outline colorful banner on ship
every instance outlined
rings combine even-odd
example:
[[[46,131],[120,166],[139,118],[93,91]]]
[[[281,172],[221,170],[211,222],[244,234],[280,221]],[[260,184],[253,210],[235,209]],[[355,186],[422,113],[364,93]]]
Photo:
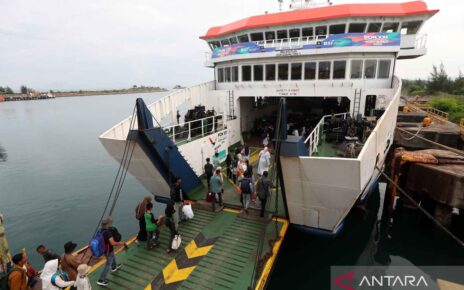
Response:
[[[359,33],[339,34],[331,36],[326,39],[312,42],[295,49],[293,50],[322,49],[347,47],[357,47],[361,46],[366,47],[385,47],[400,46],[400,42],[401,40],[399,32],[387,33],[386,31],[381,33]],[[259,53],[276,51],[276,47],[270,47],[266,48],[253,42],[249,42],[247,43],[242,43],[214,49],[212,56],[214,58],[229,56],[234,55]]]

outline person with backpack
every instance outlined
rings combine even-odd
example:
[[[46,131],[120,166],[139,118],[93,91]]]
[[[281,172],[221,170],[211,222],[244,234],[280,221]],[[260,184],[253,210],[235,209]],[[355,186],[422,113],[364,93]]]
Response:
[[[42,280],[42,290],[57,290],[64,289],[68,287],[73,286],[75,281],[72,280],[70,281],[66,272],[63,271],[61,267],[60,261],[59,259],[55,259],[47,262],[45,265],[40,277]]]
[[[181,185],[182,181],[180,177],[175,177],[174,180],[174,185],[172,186],[171,193],[171,200],[173,204],[175,210],[175,214],[173,217],[176,230],[178,229],[178,225],[179,223],[183,218],[182,207],[184,203],[184,200],[188,199],[186,193],[182,190]]]
[[[72,255],[77,246],[77,244],[72,242],[73,241],[68,241],[68,242],[64,244],[64,253],[60,259],[61,263],[61,267],[63,271],[65,271],[68,275],[69,280],[76,280],[77,276],[77,269],[79,265],[85,263],[85,261],[88,261],[90,257],[88,253],[91,251],[84,252],[86,253],[80,258],[76,255]]]
[[[223,184],[223,180],[221,177],[221,170],[217,169],[214,176],[211,178],[210,185],[212,196],[212,211],[215,212],[215,208],[216,200],[217,198],[219,200],[219,204],[222,208],[222,200]]]
[[[124,246],[127,250],[127,244],[122,241],[116,241],[117,239],[113,234],[111,228],[110,229],[112,222],[112,218],[108,216],[103,219],[101,224],[102,226],[103,240],[105,244],[106,248],[106,263],[104,268],[97,282],[98,285],[103,286],[108,286],[109,282],[106,278],[110,268],[112,272],[119,270],[122,266],[121,264],[117,264],[115,255],[114,250],[114,246]]]
[[[152,203],[148,203],[146,207],[146,211],[144,216],[145,220],[147,235],[147,249],[150,249],[154,247],[159,245],[158,239],[159,239],[160,232],[157,225],[157,221],[154,217],[153,212],[152,214],[153,205]],[[156,236],[153,238],[154,234]]]
[[[213,175],[213,166],[210,162],[210,158],[206,158],[206,164],[204,166],[204,173],[206,177],[207,181],[208,191],[210,191],[210,180]]]
[[[228,178],[232,179],[232,158],[229,152],[226,157],[225,163],[226,163],[227,176]]]
[[[264,213],[266,205],[267,200],[270,196],[270,188],[274,187],[272,183],[268,178],[268,171],[264,171],[262,177],[258,180],[257,185],[257,195],[261,202],[261,209],[260,216],[264,218]]]
[[[174,207],[173,202],[171,202],[166,205],[165,214],[165,224],[168,228],[170,231],[170,237],[167,250],[167,253],[171,253],[173,251],[172,247],[172,243],[175,237],[178,233],[176,228],[175,226],[174,217],[175,211],[176,211]]]
[[[248,214],[248,208],[251,200],[252,188],[253,186],[247,172],[244,173],[244,178],[240,179],[239,185],[242,197],[242,202],[243,208],[246,214]]]
[[[146,196],[137,206],[135,209],[135,216],[136,218],[139,222],[139,233],[138,231],[136,242],[146,241],[147,239],[147,235],[144,214],[145,216],[146,208],[147,204],[152,202],[152,196]]]
[[[28,290],[27,279],[27,275],[26,271],[24,267],[27,262],[27,258],[21,253],[20,253],[13,256],[12,259],[13,264],[13,268],[9,271],[3,276],[2,275],[0,285],[3,289],[16,290]]]

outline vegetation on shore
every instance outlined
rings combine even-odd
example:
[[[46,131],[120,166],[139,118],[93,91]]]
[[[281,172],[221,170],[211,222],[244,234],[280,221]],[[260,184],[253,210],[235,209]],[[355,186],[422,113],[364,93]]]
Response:
[[[410,96],[421,96],[430,97],[428,102],[436,109],[449,113],[449,120],[456,123],[459,123],[460,119],[464,117],[464,75],[460,72],[457,78],[450,78],[445,69],[443,63],[438,67],[434,65],[429,77],[427,80],[423,80],[419,79],[415,80],[403,80],[403,94]]]
[[[134,85],[132,88],[126,89],[99,90],[89,90],[67,91],[54,91],[52,90],[48,91],[56,97],[83,96],[96,95],[122,94],[140,93],[163,92],[167,89],[156,86],[140,86]],[[0,87],[0,94],[11,95],[17,95],[34,94],[49,93],[47,92],[40,92],[26,86],[22,85],[20,88],[20,94],[15,94],[10,87]]]

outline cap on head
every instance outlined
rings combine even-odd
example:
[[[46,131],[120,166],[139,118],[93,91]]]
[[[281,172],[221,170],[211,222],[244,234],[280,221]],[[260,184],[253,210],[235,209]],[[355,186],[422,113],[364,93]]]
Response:
[[[78,244],[71,242],[73,241],[68,241],[68,242],[64,244],[64,251],[66,254],[70,254],[71,253],[76,249],[77,245]]]
[[[101,225],[102,223],[102,227],[105,227],[111,225],[113,220],[112,219],[110,216],[108,216],[103,219]]]

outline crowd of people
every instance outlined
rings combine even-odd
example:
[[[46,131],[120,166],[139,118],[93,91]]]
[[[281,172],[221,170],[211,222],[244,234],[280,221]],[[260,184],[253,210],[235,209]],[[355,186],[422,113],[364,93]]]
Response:
[[[11,260],[13,264],[7,268],[7,284],[9,290],[25,290],[34,289],[35,284],[40,280],[41,288],[37,289],[52,290],[63,289],[69,287],[74,290],[92,290],[91,284],[87,276],[91,268],[89,264],[94,254],[90,247],[75,256],[77,244],[69,240],[63,247],[63,254],[59,255],[44,245],[40,245],[36,248],[36,252],[41,255],[45,263],[42,271],[39,275],[29,262],[25,251],[14,255]],[[175,177],[171,186],[170,198],[165,207],[164,215],[159,215],[156,219],[153,210],[153,196],[147,196],[135,207],[135,217],[139,223],[139,230],[135,243],[145,243],[148,250],[159,246],[160,226],[165,225],[169,230],[170,236],[167,249],[167,253],[175,251],[173,242],[179,234],[179,223],[186,219],[183,215],[183,207],[187,204],[188,197],[182,189],[181,178]],[[271,156],[267,147],[260,151],[257,172],[259,180],[255,182],[253,167],[250,161],[250,147],[245,145],[241,148],[237,148],[233,154],[227,154],[225,161],[227,177],[236,187],[242,203],[243,211],[248,214],[251,200],[257,195],[261,204],[260,217],[264,216],[266,204],[273,186],[268,173],[271,162]],[[109,285],[107,275],[120,269],[122,265],[117,263],[114,247],[128,247],[112,224],[112,218],[108,216],[102,219],[100,232],[104,240],[106,262],[97,282],[101,287]],[[212,210],[216,211],[216,204],[223,208],[224,179],[219,155],[217,151],[211,159],[207,157],[204,171],[208,186],[208,192],[212,205]]]

